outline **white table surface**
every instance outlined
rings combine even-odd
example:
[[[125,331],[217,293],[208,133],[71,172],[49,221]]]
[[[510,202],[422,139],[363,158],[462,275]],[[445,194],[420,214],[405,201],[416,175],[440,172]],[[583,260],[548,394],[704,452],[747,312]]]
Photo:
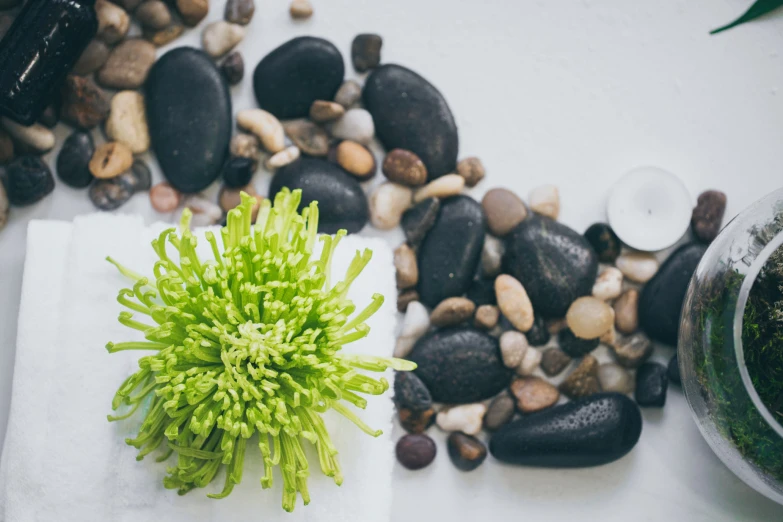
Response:
[[[524,195],[537,184],[553,183],[561,187],[562,221],[580,231],[604,217],[605,198],[610,184],[633,166],[654,164],[679,174],[694,196],[711,187],[728,193],[728,218],[783,183],[783,16],[778,14],[712,38],[707,31],[739,15],[751,2],[744,0],[659,0],[655,2],[630,2],[623,0],[584,0],[577,2],[486,0],[400,0],[394,1],[314,0],[316,14],[310,21],[294,23],[288,17],[286,0],[256,0],[256,14],[241,48],[248,68],[245,81],[234,89],[235,110],[254,106],[250,76],[260,57],[293,36],[309,34],[330,38],[345,54],[349,77],[354,75],[348,58],[351,40],[358,32],[377,32],[384,37],[383,62],[397,62],[420,72],[440,89],[450,103],[460,129],[460,154],[481,156],[489,176],[473,193],[478,197],[493,186],[506,186]],[[608,466],[583,470],[546,470],[506,467],[491,460],[470,475],[456,471],[447,458],[443,434],[431,429],[441,452],[432,467],[415,473],[397,467],[394,472],[394,521],[495,519],[508,520],[770,521],[783,519],[783,509],[747,488],[721,464],[701,438],[680,392],[674,389],[664,410],[645,410],[642,438],[632,454]],[[31,219],[69,219],[92,210],[85,192],[58,185],[53,195],[31,208],[13,209],[10,223],[0,234],[0,447],[4,437],[10,394],[27,222]],[[139,195],[120,211],[141,213],[151,221],[161,218],[152,212],[145,195]],[[192,31],[173,45],[198,45],[200,31]],[[224,2],[213,0],[210,19],[220,19]],[[259,174],[255,182],[264,191],[269,175]],[[397,232],[383,235],[396,246],[402,236]],[[671,351],[660,350],[655,357],[664,362]],[[60,143],[69,131],[62,126],[57,131]]]

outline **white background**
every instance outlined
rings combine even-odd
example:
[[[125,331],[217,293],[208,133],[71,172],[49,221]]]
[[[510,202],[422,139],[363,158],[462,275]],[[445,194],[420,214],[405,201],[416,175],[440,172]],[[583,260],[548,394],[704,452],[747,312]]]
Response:
[[[729,194],[728,218],[783,183],[783,16],[776,15],[711,38],[707,31],[734,18],[751,4],[745,0],[658,0],[654,1],[588,0],[566,2],[517,0],[399,0],[393,1],[315,0],[316,15],[308,22],[292,23],[284,0],[257,0],[256,15],[240,48],[247,63],[247,79],[234,90],[235,110],[254,106],[250,76],[260,57],[293,36],[309,34],[328,37],[345,53],[348,75],[354,75],[348,61],[351,38],[358,32],[376,32],[384,36],[383,61],[403,64],[421,73],[440,89],[450,103],[460,129],[461,155],[481,156],[489,176],[474,192],[477,197],[492,186],[506,186],[524,195],[537,184],[553,183],[561,187],[562,221],[580,231],[604,216],[605,197],[612,182],[633,166],[653,164],[679,174],[694,196],[704,189],[717,188]],[[597,469],[560,471],[505,467],[490,461],[470,475],[456,471],[447,458],[442,434],[436,432],[440,453],[433,466],[417,473],[394,469],[394,521],[443,519],[457,521],[489,517],[500,520],[689,520],[694,521],[783,520],[783,509],[745,487],[715,458],[700,437],[680,392],[673,390],[663,411],[647,410],[641,441],[629,457]],[[85,193],[59,185],[52,196],[30,209],[13,209],[10,223],[0,234],[0,444],[4,436],[10,393],[27,221],[36,218],[68,219],[93,210]],[[151,221],[161,218],[150,211],[146,195],[139,195],[121,211],[142,213]],[[192,31],[173,45],[198,44],[199,31]],[[220,19],[224,2],[214,0],[210,19]],[[260,190],[269,180],[265,173],[256,178]],[[655,355],[663,362],[670,352],[664,350]],[[387,234],[395,247],[401,235]],[[60,143],[69,131],[59,128]]]

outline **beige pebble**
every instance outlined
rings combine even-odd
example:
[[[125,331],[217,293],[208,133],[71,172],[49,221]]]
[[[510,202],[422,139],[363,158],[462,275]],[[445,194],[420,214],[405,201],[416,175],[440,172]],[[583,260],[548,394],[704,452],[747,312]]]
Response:
[[[430,320],[433,326],[442,327],[452,326],[463,323],[473,317],[476,308],[475,303],[468,299],[463,297],[452,297],[444,300],[435,307],[430,316]]]
[[[532,328],[534,320],[534,311],[530,300],[525,289],[521,283],[513,277],[505,274],[502,274],[495,279],[495,291],[499,308],[501,312],[516,329],[522,332],[527,332]]]
[[[280,168],[297,160],[300,156],[300,149],[295,146],[290,146],[276,153],[267,160],[266,164],[268,169],[272,170]]]
[[[634,282],[642,284],[648,282],[657,272],[659,267],[659,263],[655,255],[649,253],[635,252],[627,252],[620,255],[615,262],[616,265],[628,279]]]
[[[635,289],[628,289],[614,302],[613,306],[615,314],[615,327],[620,333],[627,334],[633,334],[638,328],[638,313],[639,291]]]
[[[206,53],[214,58],[219,58],[227,53],[243,40],[246,30],[242,25],[231,23],[221,20],[210,23],[206,26],[202,34],[202,45]]]
[[[98,21],[97,37],[109,45],[115,44],[124,38],[130,27],[130,18],[124,9],[106,0],[96,0],[95,5],[95,10]]]
[[[311,17],[313,13],[313,9],[312,5],[309,0],[292,0],[289,11],[290,15],[293,19],[300,20],[307,19]]]
[[[468,435],[475,435],[480,432],[483,424],[483,418],[487,410],[487,406],[482,403],[475,403],[456,406],[440,412],[437,414],[436,423],[441,430],[448,432],[454,432],[459,431]]]
[[[414,202],[417,203],[431,197],[444,198],[457,195],[462,191],[465,185],[465,179],[456,174],[448,174],[434,180],[418,190],[414,195]]]
[[[618,338],[617,330],[615,328],[613,324],[599,339],[600,343],[611,346],[614,346]],[[612,310],[613,318],[614,316],[614,311]]]
[[[92,73],[101,68],[107,60],[110,53],[109,47],[102,41],[94,38],[87,46],[70,72],[77,75],[87,75]]]
[[[427,169],[422,160],[413,152],[402,149],[393,149],[385,157],[382,167],[382,172],[390,181],[413,187],[423,185],[427,179]]]
[[[393,356],[399,358],[404,358],[408,356],[416,342],[420,338],[427,332],[430,326],[430,320],[428,311],[419,301],[413,301],[408,304],[403,321],[400,334],[397,339]]]
[[[209,0],[176,0],[176,6],[186,25],[193,27],[197,25],[205,18],[209,10]]]
[[[478,328],[486,330],[491,330],[497,326],[500,318],[500,312],[497,306],[487,304],[479,306],[476,310],[474,321],[474,325]]]
[[[535,213],[549,217],[556,220],[559,216],[560,206],[559,192],[557,187],[553,185],[543,185],[533,189],[529,194],[528,201],[531,210]]]
[[[606,267],[601,273],[596,280],[592,290],[593,297],[603,301],[608,301],[616,298],[622,293],[623,276],[622,272],[618,269],[614,267]]]
[[[369,198],[370,218],[372,225],[376,228],[382,230],[389,230],[398,226],[400,222],[402,215],[411,205],[412,191],[410,188],[394,183],[388,182],[375,187]]]
[[[532,375],[535,370],[539,367],[542,359],[542,352],[532,347],[531,347],[527,350],[526,350],[521,363],[517,368],[516,372],[518,375],[527,376]]]
[[[218,201],[221,208],[225,213],[237,207],[241,202],[241,193],[244,192],[251,196],[256,197],[257,193],[253,185],[249,185],[241,188],[229,188],[225,186],[221,187],[218,197]]]
[[[412,248],[408,245],[404,243],[394,250],[394,263],[396,271],[396,281],[398,289],[405,289],[413,287],[417,285],[419,276],[416,255]]]
[[[309,115],[311,120],[317,123],[323,123],[333,121],[343,116],[345,112],[345,108],[340,104],[334,101],[317,100],[311,105]]]
[[[55,144],[55,135],[51,130],[42,125],[37,123],[30,126],[24,126],[6,117],[2,117],[0,120],[3,126],[12,137],[35,150],[39,152],[46,152],[52,149]]]
[[[150,146],[150,137],[146,117],[145,103],[142,94],[136,91],[123,91],[118,93],[112,98],[110,115],[106,123],[106,134],[112,140],[125,144],[134,154],[139,154],[148,150]]]
[[[268,151],[272,153],[277,153],[285,148],[285,132],[283,126],[277,118],[269,112],[259,109],[250,109],[241,111],[237,115],[237,123],[240,128],[251,132],[258,137],[263,147]]]
[[[615,392],[623,394],[628,394],[632,392],[634,388],[634,380],[630,373],[619,365],[612,363],[605,363],[598,366],[597,375],[603,392]]]
[[[486,216],[487,221],[487,225],[491,233],[499,237],[504,236],[510,232],[527,217],[528,211],[521,199],[515,194],[509,190],[502,188],[495,188],[488,191],[484,196],[482,200],[482,207]]]
[[[117,142],[109,142],[98,147],[95,151],[92,158],[89,163],[89,169],[95,178],[102,179],[110,179],[118,176],[131,168],[133,161],[133,156],[131,151],[125,144]]]
[[[647,360],[651,355],[653,351],[653,346],[651,340],[643,333],[638,333],[618,340],[612,347],[615,358],[621,366],[632,369],[637,368]]]
[[[145,39],[149,41],[157,47],[161,47],[173,41],[182,35],[184,31],[184,26],[177,23],[175,23],[163,29],[158,31],[145,29],[143,34]]]
[[[517,406],[522,413],[532,413],[546,409],[556,404],[559,399],[560,394],[556,387],[544,380],[538,377],[527,377],[515,379],[511,384],[510,389],[517,401]]]
[[[338,103],[347,109],[351,107],[361,99],[362,89],[361,85],[353,80],[346,80],[340,87],[335,95],[334,101]]]
[[[171,24],[172,20],[171,12],[165,2],[158,0],[147,0],[140,5],[134,12],[134,16],[140,24],[146,28],[154,30],[162,30]]]
[[[591,296],[579,298],[572,303],[568,310],[566,317],[568,326],[572,331],[576,337],[583,339],[595,339],[600,337],[608,331],[612,327],[614,320],[614,313],[611,307],[603,301]]]
[[[474,187],[485,177],[486,173],[485,169],[480,159],[476,157],[468,157],[459,161],[457,165],[457,174],[464,178],[467,187]]]
[[[368,144],[372,139],[375,133],[374,122],[372,117],[367,110],[360,108],[353,108],[346,111],[344,115],[334,122],[331,128],[332,135],[336,138],[355,141],[364,144]]]
[[[285,133],[296,146],[305,154],[312,156],[326,156],[329,151],[329,136],[323,128],[306,119],[299,119],[285,122],[283,126]]]
[[[255,134],[237,133],[232,138],[230,144],[230,154],[233,156],[251,159],[255,162],[258,160],[260,154],[259,141]]]
[[[163,182],[155,185],[149,190],[149,195],[152,207],[158,212],[163,213],[170,213],[177,209],[183,196],[167,182]]]
[[[505,366],[512,369],[518,368],[521,364],[525,355],[529,348],[529,344],[525,335],[517,331],[509,330],[500,335],[499,343],[502,359]]]
[[[351,174],[360,178],[368,178],[374,174],[376,166],[374,157],[371,151],[365,146],[353,141],[345,140],[340,143],[336,149],[336,159],[338,164],[346,171]]]

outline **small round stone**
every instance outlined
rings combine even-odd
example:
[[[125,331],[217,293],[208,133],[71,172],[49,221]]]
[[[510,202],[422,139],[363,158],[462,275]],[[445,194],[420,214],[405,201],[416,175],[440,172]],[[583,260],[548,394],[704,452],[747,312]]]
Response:
[[[317,123],[324,123],[336,120],[345,114],[345,108],[340,104],[334,101],[317,100],[311,105],[309,115],[311,120]]]
[[[313,13],[313,9],[312,5],[309,0],[292,0],[289,11],[292,18],[296,20],[302,20],[307,19],[311,17]]]
[[[382,230],[389,230],[398,226],[403,214],[411,205],[412,191],[410,188],[394,183],[389,182],[376,186],[369,198],[370,218],[372,225],[376,228]]]
[[[110,179],[120,175],[131,167],[133,163],[133,156],[131,150],[124,144],[117,142],[109,142],[98,147],[89,163],[89,169],[93,176],[98,179]]]
[[[558,218],[560,210],[560,203],[559,192],[556,186],[552,185],[543,185],[533,189],[529,194],[528,200],[531,210],[535,213],[549,217],[556,220]]]
[[[226,187],[233,188],[239,188],[247,186],[250,182],[255,172],[255,164],[253,160],[249,158],[243,157],[230,156],[226,161],[223,167],[222,172],[223,181]]]
[[[61,91],[62,104],[61,113],[63,120],[76,127],[83,129],[92,129],[109,117],[110,107],[108,95],[89,78],[72,75],[68,75]]]
[[[615,358],[619,364],[626,368],[632,369],[637,368],[643,364],[652,354],[653,350],[653,346],[649,338],[644,333],[638,333],[631,336],[618,340],[612,347]]]
[[[550,333],[547,328],[543,316],[537,315],[534,318],[533,326],[525,335],[528,341],[531,346],[541,346],[547,344],[551,337]]]
[[[146,152],[150,146],[150,136],[146,116],[145,100],[142,94],[136,91],[123,91],[115,94],[111,101],[111,110],[106,125],[106,134],[110,139],[124,144],[135,154]]]
[[[95,149],[91,133],[77,130],[70,135],[64,142],[62,147],[57,157],[56,170],[58,178],[67,185],[74,188],[85,188],[90,185],[94,178],[89,169],[89,163],[94,153]]]
[[[109,47],[102,41],[94,38],[87,46],[73,67],[71,73],[77,75],[85,76],[93,73],[102,67],[105,63],[110,53]]]
[[[627,290],[614,302],[613,306],[615,314],[615,326],[618,332],[629,335],[634,333],[638,328],[639,323],[638,314],[638,306],[640,294],[638,290],[632,288]]]
[[[184,31],[184,26],[178,23],[173,23],[173,24],[159,31],[149,30],[144,30],[144,38],[157,47],[161,47],[173,41],[181,36]]]
[[[382,39],[380,35],[374,34],[359,34],[353,39],[351,50],[351,56],[354,68],[358,72],[365,72],[379,65],[381,58]]]
[[[636,374],[636,380],[635,399],[638,405],[642,407],[664,407],[666,400],[666,395],[668,383],[667,367],[657,363],[651,363],[647,362],[639,367]]]
[[[708,244],[716,238],[720,230],[727,203],[727,198],[725,193],[713,190],[708,190],[699,195],[696,206],[693,210],[691,220],[691,229],[698,240]]]
[[[156,59],[156,49],[153,44],[143,39],[133,38],[124,41],[114,48],[109,55],[106,62],[97,74],[97,81],[105,87],[116,89],[127,89],[131,90],[140,88],[146,80],[150,70]]]
[[[249,24],[253,17],[255,10],[254,0],[227,0],[224,15],[226,21],[236,24],[245,25]]]
[[[20,156],[9,163],[5,170],[5,183],[6,195],[11,205],[18,207],[29,206],[40,201],[54,190],[54,179],[48,166],[42,159],[36,156]]]
[[[572,303],[567,313],[566,317],[567,323],[572,332],[578,337],[582,339],[595,339],[600,337],[610,329],[614,322],[614,313],[612,308],[604,302],[594,297],[581,297]]]
[[[430,315],[431,324],[438,327],[445,327],[458,325],[472,318],[476,309],[476,305],[469,299],[462,297],[452,297],[446,299],[437,305]]]
[[[88,192],[90,200],[97,209],[104,211],[109,211],[117,209],[128,201],[133,195],[133,191],[130,186],[118,177],[110,179],[100,179],[91,184]]]
[[[419,301],[420,297],[418,293],[415,289],[409,289],[403,291],[398,294],[397,303],[397,308],[398,312],[402,313],[406,312],[410,303],[415,301]]]
[[[349,140],[344,140],[336,147],[336,159],[338,164],[347,172],[361,179],[368,179],[375,174],[376,166],[375,159],[371,151],[363,145]]]
[[[532,305],[527,293],[521,283],[510,275],[502,274],[495,279],[495,292],[497,297],[498,305],[502,313],[514,327],[521,332],[526,332],[532,328],[534,319],[534,314]]]
[[[394,357],[400,358],[404,358],[408,356],[416,342],[420,338],[427,332],[430,326],[430,320],[429,313],[425,307],[419,301],[414,301],[408,304],[400,333],[395,344]]]
[[[606,263],[613,263],[621,253],[622,244],[619,238],[608,224],[600,223],[595,223],[585,231],[584,236],[591,245],[598,255],[600,261]]]
[[[491,402],[484,417],[484,429],[491,431],[497,430],[511,420],[515,412],[516,401],[508,393],[504,391]]]
[[[503,364],[508,368],[515,369],[521,364],[525,354],[529,347],[528,341],[524,334],[512,330],[504,332],[500,337],[499,342]]]
[[[236,24],[220,20],[211,23],[206,26],[202,34],[202,45],[205,52],[213,58],[218,58],[224,55],[234,48],[244,38],[246,30],[243,26]]]
[[[460,194],[465,185],[464,178],[456,174],[447,174],[436,179],[416,191],[414,195],[414,202],[417,203],[426,199],[435,197],[443,199]]]
[[[561,373],[570,363],[572,359],[564,352],[561,349],[552,347],[545,350],[542,355],[540,366],[543,372],[548,376],[552,377]]]
[[[531,347],[527,350],[526,350],[521,363],[516,369],[517,375],[526,376],[532,375],[539,366],[542,358],[542,353],[534,348]]]
[[[373,138],[375,131],[373,119],[369,112],[364,109],[354,108],[346,111],[344,115],[333,124],[331,131],[333,136],[336,138],[355,141],[364,144],[368,144]]]
[[[160,0],[146,0],[135,10],[134,15],[137,21],[145,28],[153,30],[161,30],[169,26],[172,21],[172,15],[166,3]]]
[[[214,225],[220,222],[223,213],[220,207],[214,203],[200,196],[188,196],[184,202],[184,207],[189,209],[192,213],[191,224],[194,227],[204,227]]]
[[[346,80],[339,88],[333,100],[338,103],[346,109],[351,108],[354,104],[358,102],[361,96],[362,90],[361,86],[355,80]]]
[[[614,363],[604,363],[599,366],[598,371],[598,378],[603,392],[615,392],[625,394],[631,393],[634,388],[634,384],[632,376],[626,369],[619,365]]]
[[[277,153],[272,156],[267,160],[266,165],[268,169],[273,170],[283,167],[297,160],[300,156],[300,149],[297,147],[292,145]]]
[[[487,448],[485,444],[475,437],[458,432],[454,432],[447,438],[447,445],[449,456],[452,462],[459,470],[468,472],[476,469],[485,461],[487,454]]]
[[[649,281],[657,272],[660,265],[655,255],[647,253],[637,252],[628,252],[619,256],[616,261],[617,268],[630,280],[637,283],[643,284]]]
[[[457,165],[457,174],[458,174],[465,179],[465,185],[468,187],[474,187],[485,177],[486,173],[485,169],[480,159],[476,157],[468,157],[459,161]]]
[[[527,217],[527,209],[522,201],[517,195],[510,191],[502,188],[495,188],[487,192],[482,200],[482,207],[487,219],[487,225],[491,233],[499,237],[503,237]]]
[[[260,154],[259,141],[255,135],[242,133],[237,133],[232,138],[230,144],[230,155],[237,157],[245,157],[257,162]]]
[[[573,399],[576,399],[592,395],[601,391],[600,383],[598,379],[598,362],[596,358],[591,355],[586,355],[574,371],[560,384],[559,388],[562,393]]]
[[[541,378],[535,377],[518,378],[512,382],[510,387],[512,395],[516,398],[517,404],[517,408],[524,413],[532,413],[546,409],[556,404],[559,399],[560,394],[556,387]]]
[[[489,304],[485,304],[477,307],[474,319],[474,325],[478,328],[486,330],[491,330],[497,326],[500,318],[500,312],[497,306]]]
[[[425,434],[407,434],[400,439],[396,446],[396,452],[397,460],[406,468],[410,470],[418,470],[426,467],[431,464],[435,458],[437,450],[436,444],[430,437]]]
[[[408,245],[404,243],[394,250],[394,263],[396,271],[396,281],[398,289],[405,289],[417,286],[419,275],[416,256],[414,251]]]
[[[563,352],[570,357],[576,358],[588,354],[597,348],[599,344],[599,338],[589,339],[583,339],[576,337],[574,333],[568,328],[564,328],[558,332],[558,345]]]
[[[128,184],[134,192],[146,191],[150,190],[152,183],[152,174],[147,164],[144,161],[136,159],[134,162],[130,170],[120,176],[126,184]]]
[[[394,149],[385,156],[382,168],[382,172],[390,181],[411,187],[423,185],[427,179],[427,171],[426,167],[422,161],[415,153],[402,149]]]
[[[500,273],[502,264],[502,258],[504,251],[504,247],[503,242],[493,236],[486,235],[481,256],[481,268],[482,276],[488,278],[494,278]]]
[[[176,5],[178,10],[184,21],[188,26],[193,27],[197,25],[207,16],[209,9],[209,0],[176,0]]]
[[[130,18],[124,9],[106,0],[97,0],[95,3],[95,10],[98,22],[98,28],[97,37],[110,45],[115,44],[125,37],[130,27]]]
[[[622,293],[623,275],[621,271],[614,267],[606,267],[601,273],[596,280],[592,290],[592,295],[597,299],[603,301],[608,301],[617,298]]]
[[[11,136],[17,140],[18,144],[25,145],[34,151],[39,153],[43,153],[52,149],[56,142],[54,133],[51,130],[40,124],[34,124],[30,126],[24,126],[13,121],[6,117],[1,117],[0,121],[5,129]]]
[[[220,70],[228,83],[233,86],[238,84],[243,80],[245,69],[244,60],[241,53],[238,51],[234,51],[228,54],[221,64]]]
[[[240,128],[251,132],[258,138],[265,149],[272,153],[279,152],[285,148],[285,131],[282,124],[275,116],[268,112],[261,109],[250,109],[241,111],[237,115],[237,123]]]
[[[670,360],[667,367],[667,374],[670,381],[676,385],[681,386],[681,376],[678,361],[678,356],[675,352],[675,354]]]
[[[167,182],[163,182],[153,186],[150,190],[149,195],[152,206],[157,212],[164,213],[170,213],[177,209],[182,199],[182,195]]]
[[[287,121],[283,126],[285,133],[298,148],[305,154],[312,156],[318,157],[327,155],[329,150],[329,137],[325,130],[307,119]]]
[[[487,406],[482,403],[476,403],[472,404],[466,404],[452,407],[437,414],[436,423],[440,429],[447,432],[460,431],[469,435],[475,435],[480,432],[483,424],[483,418],[487,410]]]
[[[225,185],[221,187],[218,197],[218,203],[225,213],[237,207],[241,202],[241,192],[244,192],[251,196],[257,196],[257,193],[253,185],[249,185],[242,187],[234,188],[230,188]]]

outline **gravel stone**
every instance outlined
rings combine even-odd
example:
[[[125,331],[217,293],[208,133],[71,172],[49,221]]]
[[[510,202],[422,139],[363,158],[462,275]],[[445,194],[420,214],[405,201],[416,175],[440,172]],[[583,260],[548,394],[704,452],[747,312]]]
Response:
[[[110,106],[108,95],[90,79],[85,77],[69,75],[66,79],[61,92],[62,100],[61,112],[63,120],[76,127],[88,130],[93,128],[108,118]]]
[[[375,174],[376,168],[376,164],[375,159],[371,151],[365,146],[349,140],[344,140],[336,148],[336,162],[347,172],[362,180],[369,179]]]
[[[518,330],[522,332],[527,332],[532,328],[534,319],[534,314],[532,305],[525,289],[519,281],[509,275],[503,274],[496,278],[495,283],[495,291],[500,310],[506,319]]]
[[[270,113],[261,109],[250,109],[241,111],[237,115],[237,123],[240,128],[251,132],[258,138],[265,149],[271,153],[275,153],[279,152],[285,148],[285,129],[278,119]]]
[[[638,290],[632,288],[627,290],[614,302],[613,306],[615,314],[615,326],[618,332],[625,334],[632,334],[637,330],[639,325],[638,310],[638,306],[640,294]]]
[[[89,163],[89,169],[93,176],[98,179],[109,179],[114,178],[131,168],[133,161],[133,156],[131,150],[124,144],[117,142],[109,142],[98,147]]]
[[[527,217],[528,211],[521,199],[515,194],[507,189],[499,188],[495,188],[487,192],[482,200],[482,207],[487,218],[487,224],[491,233],[499,237],[505,236]]]
[[[184,31],[184,26],[178,23],[174,23],[166,28],[158,31],[150,30],[144,30],[143,37],[157,47],[161,47],[173,41],[181,36]]]
[[[486,171],[480,159],[476,157],[468,157],[459,161],[457,165],[457,173],[465,179],[465,185],[468,187],[474,187],[485,177]]]
[[[153,30],[160,30],[164,29],[170,25],[172,21],[172,15],[166,3],[160,0],[148,0],[144,2],[135,10],[134,15],[138,22],[145,28]]]
[[[570,306],[566,316],[567,324],[576,337],[587,340],[599,338],[604,334],[611,329],[614,323],[614,312],[612,308],[604,302],[594,297],[589,296],[579,298]]]
[[[410,470],[418,470],[426,467],[431,464],[435,458],[437,451],[437,447],[434,441],[430,437],[425,434],[407,434],[400,439],[396,446],[396,452],[397,460],[406,468]],[[301,0],[295,0],[296,3]]]
[[[190,209],[192,213],[191,225],[194,227],[204,227],[214,225],[220,222],[223,214],[222,209],[214,203],[200,196],[188,196],[184,202],[184,207]]]
[[[373,118],[367,110],[358,108],[354,108],[346,111],[344,115],[333,124],[331,131],[333,136],[336,138],[355,141],[366,145],[371,141],[375,133]]]
[[[556,387],[544,380],[538,377],[517,378],[512,382],[510,387],[512,395],[516,398],[517,404],[517,408],[523,413],[532,413],[546,409],[556,404],[559,399],[560,394]]]
[[[614,267],[607,267],[601,272],[593,286],[592,292],[592,296],[602,301],[608,301],[619,297],[622,292],[623,276],[622,272],[618,269]]]
[[[268,169],[272,170],[280,168],[290,164],[297,160],[300,156],[300,149],[295,146],[290,146],[277,153],[276,153],[267,160],[266,165]]]
[[[725,212],[727,200],[726,194],[722,192],[713,190],[708,190],[699,195],[696,206],[693,210],[691,225],[692,230],[697,239],[703,243],[709,244],[716,238],[721,229],[722,222]]]
[[[381,36],[376,34],[359,34],[353,39],[351,50],[351,56],[354,68],[358,72],[365,72],[379,65],[381,60],[381,51],[383,42]]]
[[[255,135],[243,133],[237,133],[232,138],[230,144],[230,154],[235,157],[242,157],[250,159],[257,163],[260,155],[259,140]]]
[[[324,129],[310,121],[305,119],[287,121],[283,126],[285,133],[298,148],[305,154],[318,157],[327,156],[329,149],[329,137]]]
[[[30,126],[24,126],[13,121],[3,116],[0,121],[7,132],[20,143],[27,146],[34,151],[38,153],[43,153],[52,149],[55,144],[55,136],[51,130],[40,124],[34,124]]]
[[[254,0],[227,0],[224,15],[225,20],[235,24],[248,25],[252,19],[255,11],[255,7]]]
[[[214,58],[218,58],[226,54],[242,41],[245,36],[246,30],[242,25],[234,24],[221,20],[210,23],[206,26],[202,34],[202,46],[206,53]]]
[[[150,137],[147,123],[145,103],[143,95],[136,91],[123,91],[116,94],[111,101],[111,109],[106,125],[106,133],[110,139],[124,144],[135,154],[146,152],[150,146]]]
[[[649,253],[633,252],[628,252],[619,256],[616,261],[617,268],[630,280],[637,283],[643,284],[649,281],[657,272],[660,265],[655,255]]]
[[[115,44],[125,37],[130,27],[130,18],[124,9],[106,0],[96,0],[95,5],[95,9],[98,21],[97,37],[109,45]]]
[[[110,53],[109,47],[102,41],[94,38],[87,46],[71,70],[72,74],[85,76],[93,73],[101,68],[105,63]]]
[[[436,197],[442,199],[460,194],[464,187],[465,183],[464,178],[455,174],[447,174],[432,181],[415,192],[414,197],[414,202],[419,202],[429,198]]]
[[[355,80],[346,80],[340,87],[335,95],[334,100],[346,109],[349,109],[361,99],[362,88]]]
[[[528,199],[529,204],[532,211],[538,214],[546,216],[556,220],[559,215],[560,207],[559,192],[556,186],[552,185],[542,185],[531,190]]]
[[[545,350],[542,355],[542,359],[540,365],[543,372],[548,376],[552,377],[560,374],[570,363],[572,359],[564,352],[561,349],[552,347]]]
[[[394,352],[394,357],[400,358],[404,358],[408,356],[416,342],[420,338],[426,333],[430,326],[430,318],[427,310],[419,301],[413,301],[408,304],[402,324],[402,328],[397,340]]]
[[[529,348],[529,344],[525,335],[516,331],[510,330],[505,332],[500,336],[499,341],[502,359],[505,366],[511,369],[519,367],[523,360],[525,355]]]
[[[477,307],[474,320],[474,325],[478,328],[486,330],[492,330],[498,325],[500,317],[500,311],[497,306],[489,304],[485,304]]]
[[[241,188],[247,186],[251,181],[255,172],[255,165],[252,159],[248,158],[230,156],[224,165],[222,171],[222,176],[225,186],[229,188]]]
[[[420,297],[418,293],[415,289],[409,289],[403,291],[398,294],[397,303],[397,308],[398,312],[403,313],[407,312],[408,307],[411,302],[418,301]]]
[[[483,418],[487,410],[487,406],[482,403],[476,403],[472,404],[466,404],[452,407],[437,414],[436,423],[441,430],[448,432],[458,431],[470,435],[475,435],[480,432],[483,424]]]
[[[485,461],[487,454],[487,448],[485,444],[475,437],[458,432],[454,432],[447,438],[447,446],[449,455],[452,462],[459,470],[468,472],[476,469]]]
[[[313,13],[313,9],[312,5],[309,0],[292,0],[289,11],[292,18],[296,20],[303,20],[307,19],[311,17]]]
[[[109,211],[114,210],[120,207],[130,200],[134,193],[130,186],[118,177],[110,179],[105,179],[97,180],[91,184],[88,193],[90,200],[97,209],[104,211]]]
[[[648,362],[639,367],[636,374],[636,381],[635,398],[638,405],[644,407],[664,407],[666,400],[666,395],[668,383],[667,367],[657,363],[650,363]]]
[[[334,101],[317,100],[311,105],[309,116],[312,121],[318,123],[324,123],[333,121],[342,117],[345,113],[345,108],[340,104]]]
[[[391,181],[404,185],[413,187],[423,185],[427,179],[427,171],[426,167],[420,158],[412,152],[402,149],[394,149],[387,154],[384,160],[382,168],[383,174]]]
[[[209,9],[209,0],[176,0],[176,6],[186,25],[193,27],[197,25],[207,16]]]
[[[144,84],[156,59],[156,47],[151,43],[141,38],[133,38],[124,41],[114,48],[109,55],[107,61],[97,74],[97,80],[103,86],[115,89],[138,89]]]
[[[644,333],[638,333],[622,339],[621,339],[612,347],[615,358],[621,366],[632,369],[637,368],[643,364],[651,355],[653,351],[653,346],[649,338]]]
[[[415,251],[406,244],[402,244],[394,250],[394,263],[396,271],[396,281],[398,289],[405,289],[417,286],[419,276]]]
[[[152,206],[157,212],[164,213],[170,213],[177,209],[182,199],[182,195],[167,182],[163,182],[157,184],[150,189],[149,195]]]
[[[526,350],[521,363],[516,371],[518,375],[525,376],[532,375],[539,366],[542,358],[542,353],[534,348],[531,347],[527,350]]]
[[[411,206],[412,194],[412,189],[395,183],[388,182],[377,186],[371,194],[369,199],[370,215],[370,221],[375,228],[382,230],[389,230],[398,226],[404,212]]]
[[[233,51],[224,59],[220,67],[221,72],[229,84],[233,86],[238,84],[243,80],[245,69],[244,60],[241,53],[238,51]]]
[[[598,371],[598,378],[603,392],[615,392],[624,394],[628,394],[632,392],[634,388],[634,381],[630,373],[620,365],[613,363],[604,363],[599,366]]]
[[[514,415],[516,402],[508,393],[504,391],[492,400],[484,417],[484,429],[491,431],[496,430],[510,421]]]
[[[482,276],[486,278],[494,278],[500,273],[502,264],[502,259],[505,248],[502,241],[492,236],[487,235],[484,241],[481,258],[481,266]]]
[[[576,399],[592,395],[601,391],[600,383],[598,379],[598,361],[591,355],[586,355],[574,371],[561,383],[559,388],[562,393],[573,399]]]
[[[472,318],[476,309],[476,305],[468,299],[463,297],[452,297],[446,299],[437,305],[430,315],[430,320],[431,324],[437,327],[442,327],[455,326],[464,322]]]

